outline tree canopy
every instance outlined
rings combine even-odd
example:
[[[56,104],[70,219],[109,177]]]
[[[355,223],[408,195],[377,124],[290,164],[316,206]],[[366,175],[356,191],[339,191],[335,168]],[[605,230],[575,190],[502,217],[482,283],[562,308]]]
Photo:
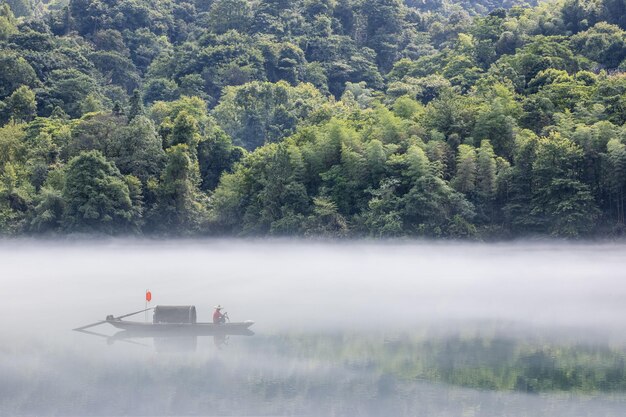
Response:
[[[626,169],[626,22],[621,1],[558,0],[548,3],[485,0],[428,2],[389,0],[310,0],[278,1],[216,0],[211,2],[138,0],[31,3],[12,0],[0,4],[0,234],[77,233],[125,233],[344,236],[408,236],[482,238],[539,235],[570,237],[623,234]]]

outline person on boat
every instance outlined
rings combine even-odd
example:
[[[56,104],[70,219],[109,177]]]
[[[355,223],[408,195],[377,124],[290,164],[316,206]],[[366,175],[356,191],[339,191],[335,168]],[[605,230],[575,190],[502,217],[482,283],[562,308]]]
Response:
[[[215,310],[213,316],[213,323],[216,324],[221,324],[225,323],[225,314],[221,314],[222,307],[221,305],[217,305],[216,307],[215,305]]]

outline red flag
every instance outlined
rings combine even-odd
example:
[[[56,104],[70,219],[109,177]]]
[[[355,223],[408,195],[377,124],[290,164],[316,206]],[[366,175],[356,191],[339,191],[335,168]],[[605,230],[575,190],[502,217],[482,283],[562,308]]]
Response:
[[[151,301],[152,296],[150,291],[146,291],[146,301],[149,302]]]

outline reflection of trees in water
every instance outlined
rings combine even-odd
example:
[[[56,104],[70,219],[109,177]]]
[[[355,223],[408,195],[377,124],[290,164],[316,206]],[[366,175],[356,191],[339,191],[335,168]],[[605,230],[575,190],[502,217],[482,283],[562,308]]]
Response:
[[[421,380],[481,389],[517,391],[532,393],[557,391],[598,392],[626,392],[626,348],[611,348],[605,344],[557,344],[553,342],[497,337],[492,338],[451,336],[419,339],[405,335],[392,338],[337,333],[332,335],[326,334],[288,334],[277,336],[256,337],[253,341],[241,342],[251,354],[261,354],[270,359],[280,358],[288,363],[303,361],[342,369],[363,374],[370,373],[382,377],[381,392],[389,391],[395,380]],[[154,347],[158,353],[188,353],[197,351],[198,337],[154,337]],[[229,345],[229,334],[217,334],[212,337],[214,346],[220,351]],[[121,335],[119,340],[141,344]],[[115,335],[109,341],[118,340]]]
[[[430,339],[417,339],[406,336],[389,339],[371,337],[339,335],[327,336],[294,335],[278,337],[273,340],[265,339],[263,348],[286,357],[315,359],[354,371],[367,372],[401,380],[422,380],[490,390],[512,390],[526,392],[573,391],[582,392],[626,392],[626,348],[612,348],[605,344],[555,344],[551,342],[537,340],[532,342],[511,338],[490,338],[453,336]]]
[[[213,345],[223,348],[227,339],[202,339],[196,343],[177,341],[194,351],[163,355],[128,355],[133,349],[142,353],[141,348],[123,344],[97,360],[86,352],[41,352],[42,357],[27,361],[48,365],[29,372],[4,366],[0,352],[0,415],[100,414],[113,415],[145,414],[278,415],[292,414],[385,416],[444,415],[456,416],[480,409],[476,415],[558,415],[562,417],[585,415],[622,416],[625,403],[624,349],[600,344],[558,344],[524,339],[451,336],[431,338],[405,335],[391,338],[359,335],[302,335],[290,334],[233,339],[226,349],[216,350]],[[571,394],[532,396],[522,395],[514,390],[528,392],[553,391],[586,392],[584,401]],[[171,339],[154,339],[161,349],[172,348]],[[20,396],[3,395],[15,391],[6,387],[19,387]],[[599,396],[601,391],[610,391],[614,397]]]

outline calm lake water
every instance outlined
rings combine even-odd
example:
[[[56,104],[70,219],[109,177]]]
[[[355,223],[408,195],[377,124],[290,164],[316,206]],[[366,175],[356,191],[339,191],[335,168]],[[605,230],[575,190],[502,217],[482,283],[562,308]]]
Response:
[[[318,242],[275,240],[138,241],[128,240],[49,242],[21,240],[0,242],[0,415],[30,416],[267,415],[344,416],[624,416],[626,404],[626,244],[515,243],[511,244],[472,244],[417,242]],[[232,336],[228,338],[120,339],[108,323],[91,329],[96,335],[73,332],[72,328],[144,308],[145,289],[152,291],[152,305],[196,305],[199,321],[210,321],[213,305],[223,305],[233,321],[254,320],[254,336]],[[143,313],[128,319],[152,320]]]

